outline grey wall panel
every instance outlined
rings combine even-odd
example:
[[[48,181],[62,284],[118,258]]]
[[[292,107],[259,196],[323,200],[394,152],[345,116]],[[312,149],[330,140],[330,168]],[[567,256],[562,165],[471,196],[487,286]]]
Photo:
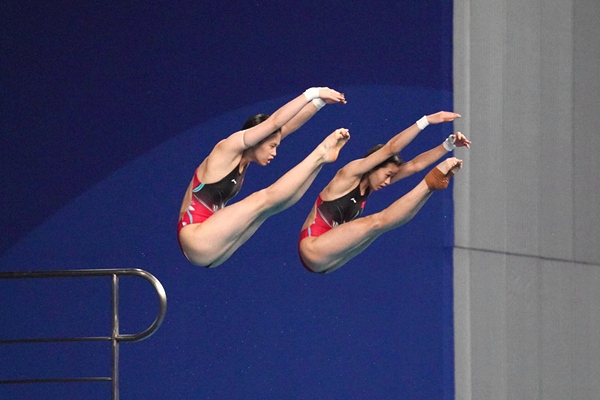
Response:
[[[469,40],[465,45],[470,48],[467,52],[455,47],[460,52],[453,57],[469,59],[469,66],[460,74],[467,74],[468,84],[466,91],[477,87],[477,94],[485,97],[481,101],[455,102],[455,109],[464,116],[455,124],[457,130],[463,130],[473,142],[473,151],[469,151],[469,159],[464,171],[471,188],[479,188],[476,196],[470,196],[469,207],[460,218],[467,214],[469,223],[465,228],[468,232],[467,236],[460,237],[460,228],[457,232],[460,239],[468,241],[462,244],[478,248],[490,248],[500,251],[505,249],[506,211],[506,176],[504,167],[507,163],[502,151],[507,144],[503,136],[503,99],[502,95],[503,81],[503,71],[502,66],[505,55],[502,47],[494,48],[488,44],[495,37],[504,37],[506,28],[503,20],[486,21],[482,16],[488,13],[504,13],[505,1],[498,1],[487,4],[474,2],[472,8],[465,8],[462,18],[468,18],[470,24],[476,26],[477,34],[481,36],[481,40]],[[468,119],[469,129],[464,129],[463,123]],[[459,22],[454,22],[457,27],[465,27]],[[468,57],[468,54],[476,54],[476,57]],[[472,173],[475,165],[478,173]],[[467,97],[471,94],[464,92]]]
[[[455,77],[455,109],[463,114],[463,118],[455,123],[456,129],[464,132],[474,141],[472,151],[457,151],[456,155],[465,160],[465,167],[456,181],[456,245],[569,260],[573,257],[574,236],[574,157],[573,118],[572,2],[549,3],[540,1],[520,2],[455,2],[455,45],[454,49]],[[599,221],[587,215],[578,219],[583,238],[581,247],[590,251],[590,238],[598,237]],[[580,208],[580,213],[600,215],[597,202]],[[589,188],[579,185],[581,191],[596,189],[594,180]],[[586,144],[582,144],[583,150],[592,151]],[[589,256],[581,261],[592,262]]]
[[[463,400],[471,400],[472,396],[471,361],[472,361],[471,346],[471,312],[470,308],[471,300],[470,285],[471,281],[470,272],[470,251],[462,248],[454,248],[454,311],[455,363],[455,375],[456,379],[455,398]]]
[[[572,399],[573,387],[573,367],[576,363],[573,357],[572,331],[576,322],[572,312],[574,298],[573,281],[573,273],[575,266],[560,262],[544,261],[542,265],[540,291],[540,324],[538,328],[541,352],[539,368],[541,377],[540,384],[541,388],[539,399]]]
[[[539,212],[538,227],[540,232],[539,253],[542,257],[569,260],[573,259],[574,206],[573,201],[573,139],[571,134],[573,126],[573,89],[572,56],[573,42],[572,1],[567,1],[541,2],[540,11],[542,20],[541,29],[540,58],[541,62],[540,69],[541,74],[540,89],[541,100],[539,137],[540,149],[538,160],[540,167],[540,174],[538,178],[539,192]]]
[[[506,282],[505,255],[499,253],[477,252],[469,252],[469,267],[471,279],[470,284],[471,301],[468,307],[471,317],[471,364],[470,373],[473,384],[472,389],[472,399],[508,399],[506,368],[507,347],[506,324]],[[487,379],[493,375],[496,379]]]
[[[595,154],[600,146],[600,0],[457,1],[454,8],[454,108],[464,115],[455,125],[474,141],[471,152],[457,151],[457,156],[465,158],[466,166],[454,182],[455,216],[455,367],[456,399],[600,399],[600,217],[600,158]]]
[[[510,255],[492,252],[456,248],[455,253],[455,273],[456,399],[542,399],[546,400],[579,399],[600,399],[600,312],[600,266],[548,260],[537,257]]]
[[[454,3],[453,24],[454,35],[453,56],[454,107],[455,111],[462,114],[463,118],[454,122],[455,129],[464,132],[470,139],[475,141],[474,148],[476,144],[484,135],[480,132],[474,131],[471,126],[472,116],[470,97],[471,78],[470,69],[470,13],[469,3],[467,0]],[[464,160],[464,166],[460,173],[460,179],[454,179],[454,184],[457,189],[453,194],[455,213],[455,245],[459,247],[468,247],[471,218],[471,196],[470,189],[472,172],[470,166],[472,164],[471,155],[474,151],[461,151],[457,148],[455,155]],[[481,151],[485,151],[485,147],[481,146]]]
[[[574,88],[573,92],[574,114],[573,136],[574,140],[574,173],[573,180],[575,187],[575,258],[585,262],[600,263],[600,159],[597,154],[600,147],[600,8],[600,2],[596,0],[574,0],[574,48],[573,52],[574,72]]]
[[[539,147],[540,91],[540,24],[537,1],[508,0],[508,6],[505,13],[507,28],[504,38],[498,41],[505,44],[506,56],[502,62],[504,81],[502,92],[504,115],[504,129],[502,133],[505,143],[503,154],[505,161],[503,168],[508,178],[505,189],[507,192],[506,205],[507,244],[506,251],[519,254],[537,254],[537,246],[539,239],[537,226],[538,210],[538,180],[541,166],[538,161]]]
[[[600,399],[600,267],[596,265],[580,265],[576,268],[572,269],[574,298],[571,311],[573,318],[571,325],[571,333],[570,340],[572,348],[574,364],[573,369],[573,382],[574,392],[573,399]]]
[[[539,264],[535,258],[511,256],[506,256],[506,282],[505,286],[507,302],[506,307],[506,323],[507,359],[506,368],[508,393],[512,399],[539,399],[540,387],[540,372],[539,368],[540,346],[539,340],[540,312],[540,271]]]

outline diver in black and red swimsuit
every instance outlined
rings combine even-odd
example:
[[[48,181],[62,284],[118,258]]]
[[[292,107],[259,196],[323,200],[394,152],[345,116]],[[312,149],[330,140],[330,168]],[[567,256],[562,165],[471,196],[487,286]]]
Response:
[[[188,208],[179,220],[179,230],[189,224],[199,223],[203,222],[217,211],[225,207],[226,203],[240,191],[244,178],[247,166],[241,172],[239,163],[230,173],[218,182],[210,184],[201,183],[198,179],[195,171],[192,181],[192,199]]]
[[[340,150],[350,137],[347,129],[338,129],[331,134],[312,152],[302,161],[270,186],[254,193],[230,206],[226,203],[240,191],[248,165],[253,162],[265,167],[276,155],[276,150],[281,140],[301,126],[326,104],[346,102],[343,94],[326,87],[320,88],[315,87],[309,89],[283,106],[271,115],[259,114],[252,117],[246,122],[241,130],[218,142],[210,153],[195,171],[182,202],[178,226],[178,240],[183,253],[192,264],[208,267],[215,267],[227,260],[258,228],[267,218],[295,204],[306,191],[324,164],[335,161]]]
[[[362,195],[360,191],[360,185],[357,185],[355,189],[340,198],[330,201],[324,201],[319,194],[315,204],[316,210],[315,220],[306,228],[301,231],[301,240],[306,237],[313,236],[318,236],[337,226],[351,221],[359,217],[364,209],[366,199],[370,192],[369,187]]]
[[[453,157],[446,159],[435,168],[411,191],[380,212],[364,217],[360,217],[369,194],[397,181],[422,170],[435,162],[448,152],[459,146],[468,148],[471,142],[459,132],[452,134],[441,144],[407,162],[402,161],[398,153],[416,137],[427,125],[453,121],[461,115],[451,112],[442,111],[423,117],[413,125],[396,135],[385,144],[376,146],[368,152],[365,157],[351,162],[338,171],[334,177],[321,192],[302,228],[298,244],[298,249],[301,262],[310,272],[325,273],[330,272],[342,266],[365,249],[381,234],[405,224],[415,215],[435,190],[446,188],[451,176],[462,167],[462,161]]]

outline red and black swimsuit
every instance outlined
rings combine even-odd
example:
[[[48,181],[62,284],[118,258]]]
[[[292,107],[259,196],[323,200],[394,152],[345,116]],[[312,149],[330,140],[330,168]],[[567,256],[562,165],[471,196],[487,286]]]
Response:
[[[366,199],[370,193],[370,189],[367,189],[364,194],[360,194],[360,183],[357,187],[347,194],[337,199],[330,201],[323,201],[319,194],[315,204],[316,208],[316,212],[315,221],[308,227],[301,231],[298,246],[305,237],[313,236],[319,236],[339,225],[353,220],[359,217],[364,209],[366,203]],[[302,258],[302,256],[299,251],[300,261],[308,271],[313,272],[308,266]]]
[[[178,232],[186,225],[203,222],[217,211],[225,206],[227,202],[239,192],[243,183],[247,167],[246,165],[240,173],[240,164],[238,164],[229,174],[219,181],[214,183],[209,184],[201,183],[197,177],[197,171],[193,174],[192,197],[189,207],[179,220],[178,227]]]
[[[360,184],[357,187],[347,194],[337,199],[330,201],[323,201],[320,194],[316,201],[316,214],[315,221],[307,228],[302,231],[300,237],[300,242],[304,237],[314,236],[318,236],[341,224],[348,222],[360,216],[364,208],[367,196],[371,193],[368,188],[363,195],[360,192]]]

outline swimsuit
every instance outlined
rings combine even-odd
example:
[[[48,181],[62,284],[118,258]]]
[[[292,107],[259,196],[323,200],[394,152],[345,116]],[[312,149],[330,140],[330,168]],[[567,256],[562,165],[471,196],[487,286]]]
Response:
[[[192,187],[192,198],[189,207],[181,217],[178,223],[178,234],[183,227],[192,224],[203,222],[216,212],[225,206],[227,202],[239,192],[243,183],[246,170],[246,166],[240,173],[239,169],[240,165],[239,163],[229,174],[219,181],[214,183],[209,184],[201,183],[197,177],[197,171],[194,173]]]
[[[364,208],[367,198],[370,193],[369,189],[366,190],[364,195],[360,193],[360,183],[357,187],[347,194],[337,199],[330,201],[323,201],[319,194],[315,204],[316,208],[316,214],[315,221],[308,227],[301,232],[298,244],[305,238],[311,236],[319,236],[339,225],[351,221],[360,216]],[[302,264],[310,271],[310,270],[300,256]]]

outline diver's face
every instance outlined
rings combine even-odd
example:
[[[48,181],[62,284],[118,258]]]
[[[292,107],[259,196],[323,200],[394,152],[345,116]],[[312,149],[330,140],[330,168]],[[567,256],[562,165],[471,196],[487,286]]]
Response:
[[[377,169],[373,171],[369,174],[369,185],[372,191],[376,191],[381,189],[392,183],[391,180],[394,175],[399,171],[400,167],[393,163],[388,163],[382,167]]]
[[[264,166],[268,165],[274,158],[277,154],[277,148],[281,141],[281,133],[277,131],[266,138],[261,142],[255,146],[254,155],[255,160],[259,165]]]

